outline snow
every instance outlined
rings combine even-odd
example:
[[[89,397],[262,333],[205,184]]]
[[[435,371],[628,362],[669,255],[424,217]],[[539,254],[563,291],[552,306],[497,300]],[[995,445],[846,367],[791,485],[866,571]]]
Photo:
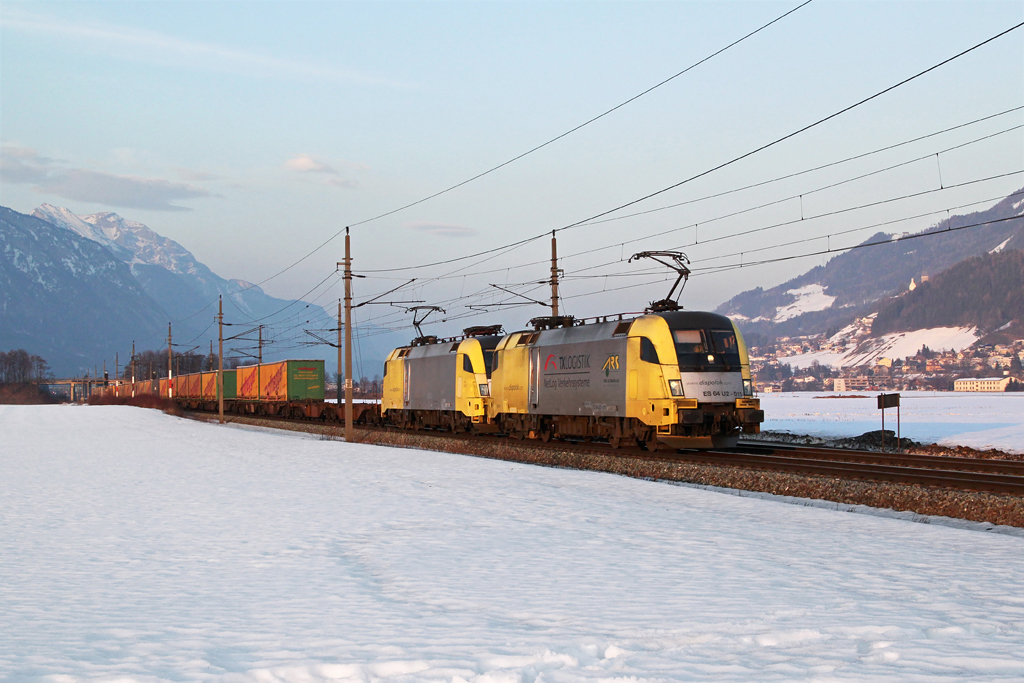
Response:
[[[1024,599],[1020,594],[1024,539],[873,516],[789,504],[598,473],[535,467],[479,458],[318,440],[304,435],[221,427],[126,407],[0,407],[0,679],[24,681],[303,681],[497,681],[547,683],[574,681],[1017,681],[1024,677]]]
[[[990,254],[999,253],[1005,248],[1009,241],[1013,239],[1013,235],[1005,240],[997,246],[988,252]]]
[[[781,322],[796,317],[805,313],[824,310],[830,307],[836,298],[825,294],[823,286],[819,284],[809,284],[799,288],[790,290],[785,293],[796,296],[796,300],[787,306],[778,308],[774,321]]]
[[[810,367],[816,359],[820,364],[835,367],[874,365],[878,358],[899,359],[916,355],[925,344],[933,351],[955,350],[960,351],[973,345],[978,340],[977,327],[937,327],[904,332],[891,333],[875,338],[868,338],[849,351],[844,352],[822,351],[777,358],[780,363],[787,363],[796,368]]]
[[[968,446],[981,449],[996,448],[1005,451],[1024,454],[1024,393],[923,392],[901,392],[900,420],[902,436],[921,442]],[[855,436],[881,428],[881,418],[876,401],[877,392],[846,392],[842,394],[827,392],[793,392],[776,394],[762,394],[760,398],[766,419],[762,429],[826,437]],[[886,429],[896,430],[896,409],[886,410]],[[815,398],[834,395],[861,396],[865,398]]]

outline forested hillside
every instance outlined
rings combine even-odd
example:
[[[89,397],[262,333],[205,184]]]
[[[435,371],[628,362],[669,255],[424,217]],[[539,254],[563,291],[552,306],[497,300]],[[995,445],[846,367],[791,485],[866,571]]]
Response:
[[[1024,250],[1011,250],[969,258],[938,274],[916,288],[892,300],[880,309],[872,327],[872,334],[879,335],[891,332],[940,327],[975,326],[988,332],[1024,320]]]

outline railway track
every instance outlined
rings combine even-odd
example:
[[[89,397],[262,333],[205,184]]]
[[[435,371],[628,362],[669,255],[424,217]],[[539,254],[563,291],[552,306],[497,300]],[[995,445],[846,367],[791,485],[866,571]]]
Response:
[[[878,453],[840,449],[810,448],[756,453],[744,452],[742,448],[734,450],[680,453],[674,456],[685,461],[773,470],[799,474],[816,474],[842,478],[932,486],[1018,495],[1024,495],[1024,462],[993,461],[952,457]]]
[[[379,433],[409,434],[463,442],[517,444],[534,449],[570,451],[662,462],[680,462],[826,476],[847,479],[941,487],[959,490],[980,491],[1024,496],[1024,461],[991,460],[901,453],[890,453],[832,448],[800,446],[767,442],[741,442],[736,448],[704,451],[647,451],[637,447],[612,448],[602,443],[563,441],[544,442],[540,440],[514,441],[505,436],[460,434],[440,431],[411,431],[394,428],[359,425],[360,430]],[[278,422],[309,426],[311,432],[322,431],[325,423],[276,417],[242,418],[234,417],[229,421],[244,423],[261,422]]]

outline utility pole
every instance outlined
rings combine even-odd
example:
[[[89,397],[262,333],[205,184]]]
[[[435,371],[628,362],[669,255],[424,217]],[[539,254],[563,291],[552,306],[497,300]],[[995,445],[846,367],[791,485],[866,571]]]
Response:
[[[552,229],[551,248],[551,301],[552,317],[557,318],[559,314],[558,301],[558,278],[557,255],[556,232]]]
[[[173,398],[173,367],[172,344],[171,324],[169,321],[168,330],[168,381],[167,385],[168,391],[168,398]]]
[[[133,339],[131,363],[131,378],[132,383],[131,396],[134,398],[136,394],[136,374],[135,370],[136,364],[136,358],[135,343]]]
[[[262,333],[262,329],[263,325],[258,325],[258,364],[262,364],[262,348],[263,344]]]
[[[214,370],[213,365],[213,347],[212,338],[210,341],[209,364],[209,369],[210,371]]]
[[[108,376],[105,358],[103,361],[103,386],[105,387],[109,384]]]
[[[341,323],[341,299],[338,299],[338,377],[337,375],[338,383],[338,404],[341,405],[341,333],[344,328]]]
[[[220,425],[224,423],[224,385],[223,362],[223,316],[222,297],[219,297],[219,310],[218,314],[219,338],[218,356],[219,364],[217,386],[219,421]],[[212,340],[211,342],[211,351],[212,349]]]
[[[352,279],[350,239],[349,228],[346,226],[344,272],[345,290],[344,294],[345,300],[344,342],[345,380],[345,438],[347,443],[353,443],[353,397],[352,374],[352,358],[351,347],[352,343],[351,324],[351,283]]]
[[[115,352],[115,386],[120,384],[119,363],[119,356],[118,352]]]

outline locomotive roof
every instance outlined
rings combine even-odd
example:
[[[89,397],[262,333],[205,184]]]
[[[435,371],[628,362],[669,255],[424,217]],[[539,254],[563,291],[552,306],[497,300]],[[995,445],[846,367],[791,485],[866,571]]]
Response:
[[[650,314],[662,317],[668,322],[670,329],[712,328],[732,329],[732,322],[728,317],[715,313],[703,311],[696,311],[680,310],[678,311],[667,311]]]
[[[487,335],[483,336],[467,337],[462,339],[439,341],[434,343],[415,346],[397,347],[401,348],[409,348],[409,358],[419,358],[445,355],[456,352],[461,343],[475,341],[479,342],[483,350],[493,350],[504,336]]]

